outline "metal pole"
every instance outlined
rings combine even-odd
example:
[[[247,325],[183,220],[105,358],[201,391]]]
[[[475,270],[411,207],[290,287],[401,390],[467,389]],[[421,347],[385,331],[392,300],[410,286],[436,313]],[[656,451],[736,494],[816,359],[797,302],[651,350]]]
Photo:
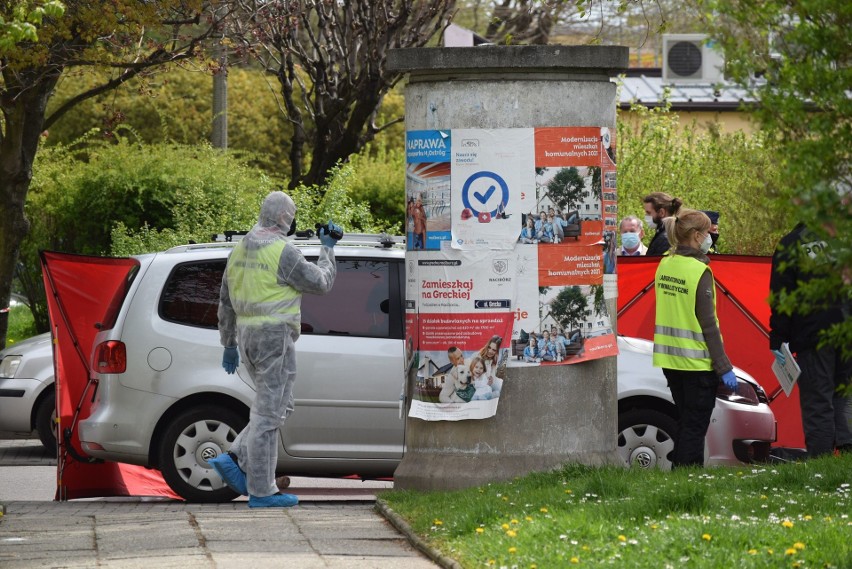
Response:
[[[214,73],[213,80],[213,114],[212,133],[211,140],[213,147],[217,148],[226,149],[228,145],[227,108],[227,47],[220,42],[217,48],[217,52],[219,64],[219,69]]]

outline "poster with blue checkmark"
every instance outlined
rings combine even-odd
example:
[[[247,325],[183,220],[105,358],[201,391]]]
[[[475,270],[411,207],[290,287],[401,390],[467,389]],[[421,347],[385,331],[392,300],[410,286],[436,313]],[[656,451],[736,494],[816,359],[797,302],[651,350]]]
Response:
[[[519,128],[515,129],[453,129],[451,149],[451,247],[461,250],[509,250],[514,248],[518,239],[523,195],[535,195],[535,173],[533,168],[535,147],[534,129]]]

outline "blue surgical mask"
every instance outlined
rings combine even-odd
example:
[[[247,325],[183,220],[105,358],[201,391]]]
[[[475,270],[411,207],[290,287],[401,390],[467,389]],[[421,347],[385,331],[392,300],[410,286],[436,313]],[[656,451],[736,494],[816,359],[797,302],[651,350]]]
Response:
[[[637,248],[640,243],[639,234],[632,232],[626,232],[621,234],[622,246],[626,249],[632,250]]]

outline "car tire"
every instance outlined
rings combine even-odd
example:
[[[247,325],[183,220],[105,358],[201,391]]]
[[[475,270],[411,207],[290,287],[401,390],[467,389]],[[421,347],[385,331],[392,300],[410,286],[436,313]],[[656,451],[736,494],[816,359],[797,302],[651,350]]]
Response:
[[[41,399],[36,410],[35,417],[35,429],[41,442],[45,449],[55,455],[57,451],[56,424],[56,405],[55,392],[52,388],[47,395]]]
[[[618,421],[617,454],[626,467],[635,467],[647,469],[658,468],[665,470],[670,470],[672,465],[672,459],[678,427],[675,419],[665,413],[650,409],[632,409],[619,415]]]
[[[227,451],[239,432],[245,427],[247,421],[238,413],[228,408],[216,405],[202,405],[183,412],[173,418],[163,432],[158,453],[160,469],[165,480],[174,492],[189,502],[208,503],[228,502],[238,495],[226,485],[207,461]]]

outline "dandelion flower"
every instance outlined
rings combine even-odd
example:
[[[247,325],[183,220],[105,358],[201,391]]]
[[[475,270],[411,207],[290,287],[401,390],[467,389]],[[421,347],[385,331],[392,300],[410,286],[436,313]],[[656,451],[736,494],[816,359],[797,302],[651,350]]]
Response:
[[[502,529],[504,530],[508,530],[510,526],[506,523],[503,523],[501,526]]]
[[[756,549],[750,549],[746,552],[750,555],[755,555],[758,553]]]
[[[528,522],[532,522],[533,520],[534,519],[530,516],[526,516],[525,519]]]
[[[785,550],[785,555],[794,555],[798,552],[797,551],[796,549],[791,547]]]
[[[793,544],[793,547],[797,550],[802,550],[805,548],[805,544],[800,542],[797,542]]]
[[[806,515],[802,518],[805,520],[809,520],[808,521],[813,519],[811,515]]]
[[[767,552],[769,555],[773,555],[774,554],[774,550],[771,548],[767,548]]]
[[[509,522],[512,524],[517,524],[519,523],[517,519],[513,519]]]
[[[788,519],[785,519],[785,520],[781,522],[781,525],[786,528],[792,528],[794,525],[794,523]]]
[[[443,525],[443,522],[441,520],[437,519],[436,518],[433,522],[434,525],[438,526]]]
[[[618,538],[619,541],[624,542],[625,542],[627,538],[623,535],[619,535]]]
[[[545,513],[549,512],[547,511],[549,510],[545,507],[541,507],[543,508],[540,508],[540,512]]]
[[[708,541],[709,541],[712,539],[712,535],[706,533],[702,535],[702,539]]]
[[[514,554],[517,552],[517,548],[513,546],[508,549],[508,551],[510,554]]]
[[[572,492],[572,490],[570,489],[565,489],[564,493],[565,492],[567,494],[571,494]]]
[[[577,557],[571,557],[570,562],[573,564],[578,564],[579,562],[579,558]]]
[[[475,529],[475,531],[477,534],[481,534],[484,533],[484,529],[480,527],[479,527]]]
[[[517,532],[513,530],[509,530],[505,532],[508,537],[515,537],[517,536]]]

